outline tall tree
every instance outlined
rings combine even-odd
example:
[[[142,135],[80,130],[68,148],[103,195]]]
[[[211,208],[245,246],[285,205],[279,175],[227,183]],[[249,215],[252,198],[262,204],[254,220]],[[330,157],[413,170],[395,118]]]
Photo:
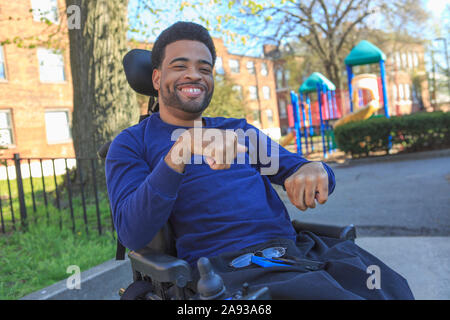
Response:
[[[270,2],[248,1],[237,3],[236,6],[240,6],[240,18],[253,17],[244,26],[245,31],[254,36],[280,44],[282,40],[297,40],[308,46],[309,50],[319,58],[326,72],[326,76],[340,88],[342,83],[342,61],[338,59],[352,30],[375,12],[375,6],[376,0],[341,0],[337,1],[315,0],[285,1]]]
[[[234,7],[239,9],[235,19],[231,20],[230,25],[237,26],[238,34],[248,34],[252,37],[257,37],[265,41],[271,41],[279,45],[283,43],[297,41],[307,47],[308,53],[315,56],[319,60],[326,75],[339,89],[343,87],[343,55],[348,52],[355,40],[353,36],[359,28],[367,27],[368,23],[374,23],[382,14],[394,9],[398,12],[412,4],[419,4],[422,0],[399,0],[388,2],[381,0],[295,0],[261,1],[247,0],[245,1],[232,1]],[[412,22],[416,14],[409,17],[408,22]]]
[[[76,5],[80,8],[81,15],[80,28],[69,29],[70,51],[70,59],[73,82],[73,139],[76,157],[86,158],[95,156],[99,147],[110,140],[123,129],[138,121],[139,109],[135,94],[127,83],[122,64],[123,57],[127,51],[127,9],[128,1],[120,0],[66,0],[66,6]]]

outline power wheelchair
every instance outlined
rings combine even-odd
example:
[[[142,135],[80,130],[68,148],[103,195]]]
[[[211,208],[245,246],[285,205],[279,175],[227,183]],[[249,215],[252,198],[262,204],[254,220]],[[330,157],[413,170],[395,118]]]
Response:
[[[119,293],[122,300],[163,300],[206,299],[222,299],[226,296],[218,294],[225,288],[220,277],[215,274],[206,258],[199,259],[198,265],[202,279],[208,283],[206,288],[193,284],[193,275],[190,265],[185,261],[177,258],[175,243],[172,231],[167,223],[146,247],[136,251],[130,251],[128,254],[131,264],[134,282],[125,290],[121,289]],[[148,114],[152,113],[157,91],[153,88],[152,79],[151,51],[139,49],[133,49],[126,54],[123,60],[124,69],[128,83],[136,92],[150,97],[148,108]],[[344,227],[306,223],[294,220],[293,225],[297,233],[303,231],[310,231],[317,235],[354,241],[356,237],[356,230],[353,224]],[[270,299],[270,293],[267,287],[253,292],[245,282],[241,291],[231,294],[236,299],[245,299],[249,300],[264,299]],[[99,149],[98,153],[101,158],[105,159],[111,142],[108,142]],[[120,255],[120,247],[125,250],[118,241],[118,249],[117,260],[123,259]],[[145,119],[147,115],[143,115],[140,120]]]

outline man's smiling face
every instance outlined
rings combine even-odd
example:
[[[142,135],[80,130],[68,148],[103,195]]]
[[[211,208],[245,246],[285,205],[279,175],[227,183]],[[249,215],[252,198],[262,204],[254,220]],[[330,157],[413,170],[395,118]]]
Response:
[[[159,99],[161,107],[174,108],[192,114],[201,114],[208,106],[211,100],[214,90],[213,67],[212,57],[208,47],[201,42],[189,40],[180,40],[169,44],[165,47],[164,58],[159,69],[155,69],[153,73],[153,82],[155,89],[159,91]]]

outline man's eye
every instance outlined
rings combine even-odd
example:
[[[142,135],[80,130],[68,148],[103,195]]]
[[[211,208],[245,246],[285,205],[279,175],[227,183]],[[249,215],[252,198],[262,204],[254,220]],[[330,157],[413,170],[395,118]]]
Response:
[[[177,68],[185,68],[185,66],[183,65],[177,65],[173,67]]]
[[[203,68],[202,67],[201,71],[207,73],[211,73],[212,72],[211,69]]]

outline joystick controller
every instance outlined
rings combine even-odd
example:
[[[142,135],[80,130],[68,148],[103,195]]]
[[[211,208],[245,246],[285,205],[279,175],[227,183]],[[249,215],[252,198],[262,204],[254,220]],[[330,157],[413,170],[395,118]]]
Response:
[[[204,300],[221,299],[225,298],[226,294],[226,289],[222,279],[219,275],[215,273],[210,262],[208,258],[202,257],[197,261],[197,265],[200,276],[200,278],[197,284],[197,290],[200,295],[200,299]]]

